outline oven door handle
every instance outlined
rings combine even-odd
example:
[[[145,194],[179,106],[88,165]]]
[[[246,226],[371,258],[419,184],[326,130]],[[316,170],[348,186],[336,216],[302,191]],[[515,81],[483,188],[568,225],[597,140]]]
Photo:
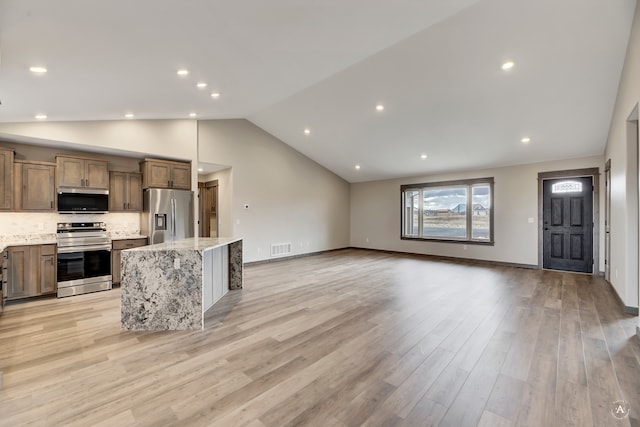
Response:
[[[58,247],[57,249],[58,253],[67,253],[82,252],[95,251],[102,250],[111,251],[111,246],[99,245],[88,245],[90,246],[74,247]]]

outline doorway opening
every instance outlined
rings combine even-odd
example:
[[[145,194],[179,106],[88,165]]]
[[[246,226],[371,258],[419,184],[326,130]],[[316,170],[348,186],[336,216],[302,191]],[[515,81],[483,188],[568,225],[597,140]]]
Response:
[[[599,198],[599,168],[539,173],[539,221],[541,229],[539,233],[539,268],[595,274],[599,263],[599,242],[598,238]]]
[[[198,183],[199,195],[200,198],[199,203],[200,210],[199,233],[199,237],[218,237],[218,184],[218,180],[211,181]]]

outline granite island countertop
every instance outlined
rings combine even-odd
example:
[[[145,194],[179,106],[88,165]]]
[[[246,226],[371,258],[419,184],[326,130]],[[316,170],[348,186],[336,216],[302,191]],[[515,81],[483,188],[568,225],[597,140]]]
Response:
[[[201,238],[197,237],[121,250],[121,329],[130,331],[153,330],[183,330],[204,328],[204,313],[230,290],[237,290],[243,288],[243,267],[242,238],[221,237],[217,238]]]

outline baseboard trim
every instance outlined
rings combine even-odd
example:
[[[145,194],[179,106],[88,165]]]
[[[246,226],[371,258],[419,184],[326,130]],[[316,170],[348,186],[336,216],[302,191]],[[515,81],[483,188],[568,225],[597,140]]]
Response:
[[[635,315],[637,315],[636,316],[640,314],[639,308],[626,306],[623,306],[623,311],[628,314]]]
[[[397,251],[377,249],[357,247],[350,247],[350,249],[367,250],[393,254],[402,254],[427,258],[434,260],[454,262],[461,262],[475,264],[479,265],[496,266],[530,269],[538,270],[539,269],[538,265],[514,263],[490,260],[482,260],[469,258],[455,257],[436,255],[416,253],[411,252]]]
[[[301,258],[317,255],[338,251],[349,249],[349,247],[344,247],[342,248],[338,248],[300,254],[267,259],[263,260],[247,262],[242,263],[245,266],[252,266],[265,264]]]
[[[610,282],[605,280],[605,281],[609,286],[612,290],[616,298],[624,313],[632,315],[639,315],[639,308],[635,307],[626,306],[615,288]]]

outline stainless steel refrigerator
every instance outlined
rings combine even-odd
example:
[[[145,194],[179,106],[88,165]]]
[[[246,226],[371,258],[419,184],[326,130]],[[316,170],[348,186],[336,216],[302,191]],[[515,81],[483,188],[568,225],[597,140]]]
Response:
[[[156,189],[145,189],[143,195],[143,212],[141,216],[141,234],[148,236],[150,244],[174,241],[194,236],[193,201],[193,192],[186,190]]]

